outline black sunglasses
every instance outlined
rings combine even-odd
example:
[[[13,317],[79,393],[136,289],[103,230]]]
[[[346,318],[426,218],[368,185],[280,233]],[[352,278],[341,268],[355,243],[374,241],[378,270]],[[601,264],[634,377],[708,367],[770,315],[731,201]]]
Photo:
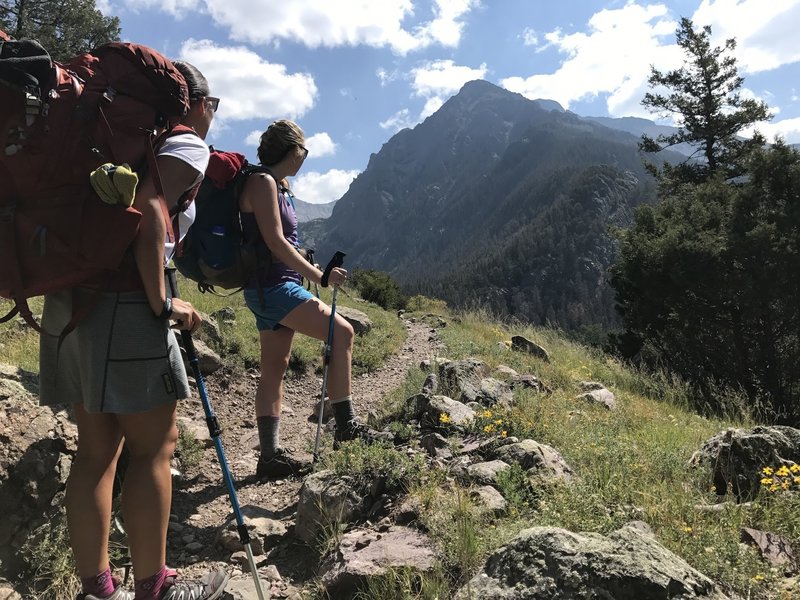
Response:
[[[219,98],[210,96],[205,96],[204,100],[212,111],[216,112],[219,106],[220,100]]]
[[[298,145],[303,151],[303,159],[305,160],[307,157],[309,152],[307,148],[305,146],[301,145],[298,144]]]

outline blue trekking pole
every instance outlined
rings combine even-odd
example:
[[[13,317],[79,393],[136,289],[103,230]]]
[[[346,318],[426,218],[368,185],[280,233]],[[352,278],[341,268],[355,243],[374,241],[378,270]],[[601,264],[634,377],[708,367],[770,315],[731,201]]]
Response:
[[[199,362],[190,331],[181,330],[182,340],[195,378],[205,414],[207,427],[214,444],[219,462],[222,470],[223,478],[235,516],[239,538],[246,551],[249,565],[254,581],[259,600],[265,600],[252,551],[249,533],[243,519],[232,477],[230,473],[220,437],[221,429],[208,399],[203,376],[199,367]],[[166,272],[171,297],[179,298],[175,272],[175,268],[167,268]]]
[[[323,376],[321,397],[319,406],[316,435],[313,457],[314,464],[318,460],[321,431],[321,426],[323,420],[328,371],[331,356],[336,308],[336,299],[338,290],[338,286],[334,286],[332,298],[331,312],[327,339],[324,352],[323,367]],[[324,270],[321,281],[322,287],[327,287],[330,274],[333,269],[342,266],[345,255],[342,251],[337,251]]]

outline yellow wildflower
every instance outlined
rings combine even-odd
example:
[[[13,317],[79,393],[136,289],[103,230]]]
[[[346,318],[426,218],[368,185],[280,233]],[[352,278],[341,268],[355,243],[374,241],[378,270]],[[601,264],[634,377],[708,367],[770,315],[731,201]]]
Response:
[[[439,417],[440,424],[441,423],[446,424],[451,422],[451,419],[449,415],[445,413],[441,413]]]
[[[793,481],[794,481],[795,484],[800,485],[800,477],[794,477]]]
[[[796,464],[794,464],[790,467],[790,471],[793,473],[797,473],[800,472],[800,465]]]
[[[483,410],[482,417],[486,418],[490,418],[492,416],[492,412],[488,409],[484,411]]]
[[[770,492],[776,492],[779,488],[780,487],[776,484],[773,484],[768,488]]]
[[[496,425],[501,425],[503,423],[502,419],[498,419],[494,421],[495,426]]]
[[[790,472],[788,468],[784,465],[780,467],[776,473],[776,475],[777,475],[781,477],[786,477],[790,475]]]
[[[754,581],[761,581],[765,579],[765,576],[762,574],[757,574],[751,579]]]
[[[763,473],[768,476],[772,475],[774,472],[772,468],[770,467],[766,467],[762,469],[762,471]]]
[[[765,477],[761,479],[761,484],[764,485],[769,485],[773,484],[773,480],[774,479]]]
[[[789,489],[791,485],[791,482],[788,480],[784,480],[781,484],[781,488],[785,491]]]
[[[506,438],[507,436],[507,431],[503,430],[500,435],[501,435],[501,438]],[[799,479],[800,479],[800,478],[796,478]]]
[[[486,433],[491,433],[494,429],[494,425],[490,424],[484,426],[483,431]]]
[[[694,529],[690,526],[685,526],[683,529],[683,531],[687,533],[691,533],[693,530]]]

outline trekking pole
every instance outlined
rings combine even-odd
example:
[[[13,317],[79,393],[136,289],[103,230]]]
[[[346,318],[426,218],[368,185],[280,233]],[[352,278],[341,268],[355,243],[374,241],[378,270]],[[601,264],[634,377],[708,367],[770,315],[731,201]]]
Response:
[[[315,464],[319,457],[319,450],[321,431],[321,426],[323,420],[328,371],[331,356],[336,308],[336,299],[338,290],[338,286],[334,286],[333,290],[331,310],[327,340],[324,351],[323,368],[323,377],[321,397],[318,414],[316,435],[313,456],[313,461]],[[345,255],[342,251],[337,251],[324,270],[321,282],[323,287],[327,287],[328,283],[328,279],[333,268],[342,266]]]
[[[207,427],[214,444],[222,472],[223,478],[235,516],[240,541],[246,550],[248,561],[258,596],[258,600],[265,600],[252,551],[249,533],[243,519],[232,477],[230,473],[220,437],[221,429],[209,401],[205,386],[204,379],[199,367],[199,362],[190,331],[181,330],[182,340],[194,375],[205,414]],[[179,298],[175,272],[176,268],[167,268],[166,273],[171,297]]]
[[[311,248],[307,249],[308,257],[308,262],[315,266],[314,256],[315,250]],[[317,283],[314,283],[315,294],[317,299],[320,299],[319,287]]]

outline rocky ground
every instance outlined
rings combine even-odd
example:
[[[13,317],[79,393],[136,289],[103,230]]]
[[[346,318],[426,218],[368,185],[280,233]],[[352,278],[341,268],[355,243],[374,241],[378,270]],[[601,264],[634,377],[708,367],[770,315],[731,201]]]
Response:
[[[256,370],[234,377],[224,368],[205,378],[209,399],[222,427],[222,443],[237,490],[239,504],[246,513],[274,520],[276,545],[256,558],[262,578],[271,581],[273,598],[290,597],[314,585],[316,559],[309,548],[289,535],[280,534],[293,528],[301,480],[292,477],[272,482],[259,483],[254,477],[258,453],[253,401],[259,376]],[[231,553],[215,542],[218,529],[231,515],[231,504],[222,482],[220,467],[214,448],[207,445],[199,465],[187,469],[176,481],[173,504],[173,523],[170,529],[168,557],[174,567],[198,574],[216,563],[228,563]],[[353,378],[353,397],[357,414],[364,417],[380,403],[385,394],[402,384],[409,369],[436,355],[439,345],[435,330],[421,322],[405,321],[408,336],[401,350],[376,371]],[[321,373],[308,372],[304,376],[287,376],[281,426],[282,443],[310,461],[317,424],[309,420],[322,385]],[[178,416],[202,433],[205,428],[203,408],[198,399],[180,405]],[[242,566],[232,565],[235,580],[252,580],[250,575],[241,573]],[[324,449],[329,452],[332,436],[328,432],[323,439]]]

